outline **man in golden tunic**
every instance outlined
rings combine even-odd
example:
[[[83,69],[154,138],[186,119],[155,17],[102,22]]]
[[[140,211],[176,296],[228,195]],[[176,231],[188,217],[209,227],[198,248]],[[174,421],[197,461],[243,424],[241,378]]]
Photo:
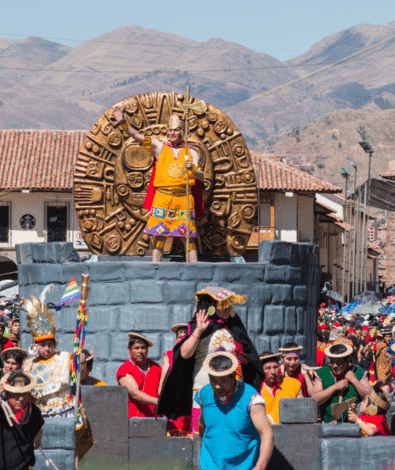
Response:
[[[123,130],[127,129],[132,138],[138,142],[144,148],[154,153],[156,163],[152,177],[155,194],[153,200],[145,232],[154,237],[154,244],[152,254],[152,262],[161,262],[166,237],[174,237],[181,238],[186,246],[187,222],[186,177],[191,188],[195,185],[195,180],[202,181],[204,172],[199,168],[199,153],[192,147],[188,147],[187,153],[184,144],[184,123],[176,114],[169,117],[167,136],[169,141],[164,142],[146,137],[133,128],[124,120],[121,108],[115,108],[114,115]],[[189,193],[189,238],[196,239],[197,235],[195,220],[195,203],[193,195]],[[197,262],[197,248],[193,239],[189,246],[189,262]]]

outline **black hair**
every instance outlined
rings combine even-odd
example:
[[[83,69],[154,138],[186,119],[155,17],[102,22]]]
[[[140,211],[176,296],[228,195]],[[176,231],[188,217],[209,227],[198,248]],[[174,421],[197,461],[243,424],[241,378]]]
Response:
[[[262,365],[266,364],[268,362],[275,362],[279,363],[279,356],[275,356],[266,358],[265,356],[271,356],[274,354],[270,351],[265,351],[260,354],[260,358]]]
[[[188,327],[179,327],[178,329],[177,327],[176,334],[177,336],[180,332],[180,331],[185,334],[187,334],[188,330]]]
[[[148,349],[148,345],[146,341],[141,338],[135,336],[131,336],[128,343],[128,348],[131,349],[134,344],[144,344]]]
[[[285,349],[297,348],[300,346],[294,342],[288,342],[290,343],[286,343],[283,347]]]
[[[340,344],[335,344],[330,347],[330,353],[335,355],[342,354],[346,352],[347,352],[347,348],[345,344],[338,343]]]
[[[13,386],[17,383],[23,382],[25,386],[30,384],[30,379],[23,371],[19,370],[17,371],[13,371],[10,375],[8,379],[9,386]]]
[[[215,307],[218,305],[218,301],[217,301],[207,294],[202,294],[198,296],[196,311],[202,310],[206,310],[207,311],[209,307],[213,306]]]
[[[85,358],[87,370],[90,372],[92,371],[93,365],[93,358],[88,361],[88,360],[91,356],[91,354],[87,349],[83,349],[81,352],[85,354]]]
[[[219,372],[226,371],[232,368],[233,363],[231,359],[228,357],[223,355],[219,355],[214,357],[210,360],[209,365],[214,371]]]
[[[355,330],[362,330],[362,325],[361,324],[357,324],[355,327]]]
[[[24,359],[24,357],[22,353],[18,351],[12,350],[11,351],[5,350],[4,355],[4,360],[6,361],[11,358],[15,359],[16,362],[21,366]]]

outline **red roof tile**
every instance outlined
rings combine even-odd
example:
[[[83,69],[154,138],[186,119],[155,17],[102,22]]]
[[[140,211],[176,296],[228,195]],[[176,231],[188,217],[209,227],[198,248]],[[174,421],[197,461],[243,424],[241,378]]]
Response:
[[[72,164],[76,161],[79,150],[86,136],[87,131],[37,130],[15,130],[0,130],[0,189],[17,190],[27,189],[34,190],[71,190],[73,178]]]
[[[319,178],[312,176],[307,173],[290,166],[276,159],[271,158],[268,156],[264,156],[256,152],[250,152],[259,183],[261,189],[275,191],[287,191],[317,193],[337,193],[341,192],[341,188]],[[256,165],[260,162],[260,166]]]

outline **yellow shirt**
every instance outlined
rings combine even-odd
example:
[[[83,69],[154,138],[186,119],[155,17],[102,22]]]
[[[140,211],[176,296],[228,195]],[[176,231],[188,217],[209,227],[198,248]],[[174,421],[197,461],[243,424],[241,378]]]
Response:
[[[184,147],[180,152],[177,159],[171,148],[169,145],[164,144],[157,163],[154,181],[154,185],[156,188],[163,187],[186,186],[185,149]],[[189,183],[191,187],[195,184],[195,180],[192,176],[193,172],[189,171]]]
[[[271,394],[267,389],[262,383],[261,394],[265,401],[266,411],[269,417],[269,421],[273,421],[272,425],[273,424],[279,424],[279,403],[282,398],[296,398],[301,388],[301,383],[297,380],[293,378],[287,377],[283,377],[280,387],[277,389],[274,398]]]

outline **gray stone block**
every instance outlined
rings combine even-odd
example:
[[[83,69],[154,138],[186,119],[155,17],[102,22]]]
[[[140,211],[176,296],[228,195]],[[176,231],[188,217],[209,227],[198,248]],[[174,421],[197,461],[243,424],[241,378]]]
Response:
[[[317,423],[317,402],[312,398],[303,398],[305,399],[292,398],[284,399],[286,398],[280,400],[279,405],[279,419],[281,424],[292,424]]]
[[[294,285],[297,284],[302,284],[303,282],[303,273],[301,268],[300,267],[296,267],[288,266],[286,272],[286,282]]]
[[[198,280],[196,279],[211,281],[213,278],[213,265],[208,263],[200,263],[191,265],[181,270],[180,269],[181,275],[181,279],[185,281],[192,280]]]
[[[296,335],[294,338],[294,342],[301,346],[303,346],[304,350],[306,347],[306,337],[301,335]]]
[[[194,308],[194,302],[190,302],[189,304],[183,305],[172,305],[171,308],[172,314],[171,327],[173,324],[182,323],[188,323],[191,319],[193,315]]]
[[[320,429],[319,436],[322,438],[336,438],[340,437],[349,438],[357,438],[361,437],[360,429],[357,424],[347,423],[320,423]]]
[[[109,308],[104,306],[100,307],[93,307],[89,309],[88,328],[89,333],[97,332],[112,331],[119,331],[119,321],[121,308],[125,308],[127,306],[122,306]]]
[[[268,305],[264,307],[264,333],[270,335],[274,335],[274,334],[283,332],[284,328],[284,307],[282,306]]]
[[[327,439],[321,439],[321,448],[322,470],[348,470],[352,468],[360,470],[370,470],[383,469],[387,470],[392,469],[395,461],[395,456],[394,437],[389,437],[380,436],[376,437],[356,439],[351,438]]]
[[[254,343],[259,355],[265,351],[270,351],[271,349],[270,342],[271,338],[268,336],[261,335],[257,335]]]
[[[167,334],[163,334],[162,337],[163,347],[163,351],[167,351],[173,349],[173,348],[175,344],[175,338],[176,338],[175,334],[171,333]]]
[[[161,363],[163,354],[162,351],[163,351],[162,340],[162,334],[156,334],[148,333],[147,336],[152,342],[153,346],[149,348],[149,358],[160,363]]]
[[[142,332],[155,331],[161,331],[168,332],[170,328],[170,307],[168,306],[149,304],[133,304],[128,307],[130,308],[121,309],[120,314],[120,327],[121,331],[127,331],[134,330]]]
[[[66,286],[67,286],[70,281],[74,276],[79,286],[81,285],[81,274],[89,274],[89,267],[87,263],[70,263],[61,265],[62,269],[62,277],[56,282],[60,282]],[[47,278],[50,272],[46,270],[47,265],[45,265],[44,271],[48,273]],[[50,280],[48,278],[48,283]],[[91,291],[90,295],[93,292]]]
[[[294,337],[292,336],[288,336],[284,335],[286,336],[281,336],[280,343],[281,341],[281,346],[283,346],[288,343],[293,342],[294,342]]]
[[[150,438],[154,436],[158,438],[162,437],[166,437],[167,431],[167,418],[130,418],[129,423],[129,438],[135,439],[136,438],[142,438],[140,437]]]
[[[262,333],[263,329],[263,322],[262,307],[250,307],[248,310],[248,331],[254,334],[258,334]]]
[[[114,332],[110,335],[110,346],[111,356],[106,358],[111,360],[120,361],[125,361],[129,358],[128,345],[128,337],[127,333]]]
[[[51,459],[58,469],[65,469],[70,470],[74,469],[75,455],[75,451],[73,450],[53,449],[47,450],[43,448],[44,451],[48,458]],[[34,470],[47,470],[52,467],[46,466],[46,460],[39,450],[34,450],[36,461],[34,466]]]
[[[42,449],[53,449],[62,448],[66,450],[74,450],[76,441],[75,432],[75,418],[63,418],[61,419],[47,418],[43,420],[46,422],[43,427],[42,444]]]
[[[271,303],[272,295],[272,291],[271,286],[267,285],[252,285],[251,288],[251,292],[248,298],[248,305],[261,306],[262,304],[265,305]]]
[[[98,360],[108,360],[110,357],[110,345],[111,335],[108,333],[97,333],[95,334],[89,335],[90,340],[93,345],[92,347],[92,351],[95,356]]]
[[[195,281],[169,281],[164,283],[163,292],[163,297],[166,303],[189,303],[193,305],[195,302],[194,298],[195,288]]]
[[[274,304],[285,303],[292,303],[292,285],[287,285],[275,284],[271,286],[273,295],[272,296],[272,303]]]
[[[114,361],[105,363],[105,373],[104,380],[109,386],[113,386],[118,385],[116,379],[116,375],[117,371],[122,364],[127,360],[129,356],[127,352],[127,355],[125,355],[125,360],[123,361],[116,362]],[[125,390],[127,391],[126,387]]]
[[[167,280],[169,279],[180,280],[184,269],[180,269],[180,263],[159,263],[157,269],[157,279],[160,280]]]
[[[305,325],[305,316],[304,309],[301,307],[297,307],[296,310],[297,327],[297,331],[299,334],[303,333]]]
[[[277,353],[281,344],[281,337],[276,335],[277,336],[271,336],[270,341],[270,351],[274,352],[272,353]]]
[[[107,262],[93,263],[86,263],[89,270],[90,278],[90,283],[103,282],[113,282],[122,281],[124,278],[124,272],[122,264],[116,263],[112,261]]]
[[[163,292],[164,281],[142,280],[136,280],[131,282],[131,303],[159,303],[164,301]]]
[[[307,286],[295,286],[293,289],[293,298],[295,305],[303,305],[306,303],[307,299]]]
[[[307,423],[309,424],[301,424],[273,425],[272,428],[274,435],[275,449],[269,464],[267,470],[320,470],[320,458],[318,432],[318,424]]]
[[[234,309],[241,320],[246,329],[247,329],[248,321],[248,310],[246,306],[242,305],[234,305]]]
[[[236,282],[240,280],[240,268],[239,270],[240,265],[236,264],[220,263],[214,266],[213,282],[218,282],[222,285],[227,282]]]
[[[98,387],[92,386],[84,386],[82,389],[82,398],[85,410],[91,426],[92,431],[96,441],[93,447],[84,458],[80,465],[80,469],[118,470],[122,468],[127,469],[128,453],[128,393],[126,387],[122,387],[116,386],[112,387],[102,386]],[[106,456],[112,465],[119,464],[122,466],[104,466],[106,462]]]
[[[129,442],[130,464],[131,469],[137,468],[143,470],[155,469],[166,470],[190,470],[192,467],[193,452],[191,439],[187,437],[176,437],[160,438],[154,437],[148,440],[145,436],[141,438],[131,438]]]
[[[130,301],[130,292],[131,288],[129,282],[120,282],[116,283],[93,283],[91,286],[92,290],[90,292],[88,301],[88,305],[94,306],[107,305],[105,306],[113,305],[128,304]]]
[[[80,258],[77,251],[73,248],[73,244],[70,242],[55,242],[51,243],[28,243],[18,244],[15,246],[17,262],[18,264],[35,263],[60,263],[60,264],[72,262],[80,263]]]
[[[267,265],[265,271],[265,277],[264,281],[267,283],[271,284],[276,283],[274,284],[281,283],[285,283],[287,278],[287,266],[283,266]]]
[[[285,332],[286,334],[290,334],[292,335],[296,333],[296,318],[295,307],[285,307]]]
[[[156,279],[156,275],[158,268],[158,264],[154,264],[141,262],[134,262],[128,263],[124,262],[122,265],[125,280],[129,280]]]
[[[240,280],[247,285],[261,284],[263,282],[265,274],[265,264],[261,263],[254,264],[250,263],[248,269],[240,270]]]

